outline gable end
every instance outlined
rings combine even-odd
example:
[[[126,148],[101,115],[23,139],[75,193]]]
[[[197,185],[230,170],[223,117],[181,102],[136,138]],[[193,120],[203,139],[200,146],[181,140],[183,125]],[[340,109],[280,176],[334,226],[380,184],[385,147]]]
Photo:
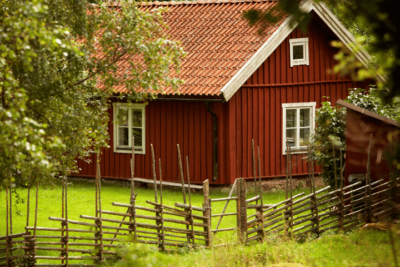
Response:
[[[293,19],[290,15],[272,35],[230,80],[220,91],[226,101],[228,101],[241,87],[247,80],[277,48],[298,25],[298,22],[291,23]],[[324,3],[314,3],[310,0],[304,2],[301,7],[306,12],[314,11],[333,32],[348,48],[348,49],[354,53],[359,61],[366,67],[370,61],[371,57],[362,47],[354,45],[355,39],[352,35],[335,16]],[[385,77],[378,76],[379,81],[384,81]]]

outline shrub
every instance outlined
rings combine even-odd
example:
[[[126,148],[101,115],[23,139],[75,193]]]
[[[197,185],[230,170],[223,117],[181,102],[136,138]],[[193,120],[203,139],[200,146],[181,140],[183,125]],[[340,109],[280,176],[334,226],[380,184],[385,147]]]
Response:
[[[317,164],[321,166],[322,174],[322,178],[325,183],[332,186],[334,189],[335,183],[333,148],[332,143],[335,148],[336,168],[337,166],[336,173],[337,177],[340,177],[340,163],[339,150],[345,148],[346,111],[344,108],[335,107],[330,104],[332,103],[327,101],[322,103],[322,107],[316,110],[316,128],[315,133],[312,137],[312,146],[314,150],[314,158]]]
[[[372,86],[368,91],[361,89],[349,89],[349,95],[345,101],[367,110],[392,119],[399,121],[399,114],[395,108],[395,104],[384,104],[381,99],[378,95],[378,91]]]

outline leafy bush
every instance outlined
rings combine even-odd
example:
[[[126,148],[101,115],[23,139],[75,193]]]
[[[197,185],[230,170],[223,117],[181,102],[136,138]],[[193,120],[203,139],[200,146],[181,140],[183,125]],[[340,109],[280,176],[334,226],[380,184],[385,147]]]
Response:
[[[334,161],[332,143],[335,147],[336,169],[336,174],[339,180],[340,174],[340,150],[345,148],[346,111],[344,108],[335,107],[330,104],[332,103],[327,101],[321,103],[322,107],[316,110],[316,128],[315,133],[312,138],[312,146],[314,150],[314,158],[317,164],[321,166],[322,172],[322,177],[325,183],[332,186],[333,189],[335,185]]]
[[[321,166],[322,173],[322,177],[325,183],[335,188],[335,182],[333,146],[335,150],[336,168],[336,174],[338,181],[338,185],[340,185],[340,149],[342,149],[342,161],[344,165],[344,157],[346,145],[345,133],[346,127],[346,109],[332,106],[330,101],[320,103],[322,104],[321,108],[316,110],[316,124],[315,133],[311,140],[311,146],[314,150],[314,158],[317,164]],[[389,118],[394,119],[399,121],[399,115],[393,105],[384,105],[378,96],[375,88],[371,87],[368,91],[363,89],[349,89],[349,95],[345,101],[370,111]],[[344,173],[344,166],[342,170]]]
[[[362,89],[349,89],[349,95],[345,101],[367,110],[392,119],[399,121],[400,117],[398,112],[395,108],[394,104],[384,105],[381,99],[378,95],[378,91],[374,87],[370,87],[369,91]]]

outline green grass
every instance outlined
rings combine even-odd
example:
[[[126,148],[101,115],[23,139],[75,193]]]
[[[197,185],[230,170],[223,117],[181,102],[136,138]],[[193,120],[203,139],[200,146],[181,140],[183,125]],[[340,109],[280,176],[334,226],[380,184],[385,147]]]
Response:
[[[263,243],[254,242],[246,245],[230,245],[201,250],[192,250],[177,254],[164,254],[157,252],[150,247],[142,244],[134,244],[130,245],[120,261],[112,265],[120,267],[125,266],[171,266],[175,267],[182,266],[217,267],[224,266],[269,266],[277,264],[281,267],[288,266],[294,267],[299,265],[284,265],[288,263],[296,263],[302,266],[321,266],[325,267],[348,266],[364,266],[385,267],[394,266],[394,260],[388,232],[356,229],[350,232],[344,233],[326,232],[317,238],[312,236],[301,242],[295,240],[273,236],[268,236]],[[400,259],[400,241],[397,234],[395,234],[395,246],[397,258]],[[224,238],[225,242],[234,241]]]
[[[130,252],[119,264],[147,266],[149,262],[153,266],[163,265],[168,266],[266,266],[281,262],[294,262],[301,263],[307,266],[393,266],[393,258],[387,233],[370,231],[357,231],[344,234],[326,233],[317,239],[311,236],[305,241],[286,240],[269,235],[263,243],[254,242],[247,245],[234,245],[215,247],[208,250],[192,250],[177,254],[163,254],[156,251],[155,246],[135,244],[129,246]],[[92,221],[79,218],[80,215],[95,216],[95,185],[93,180],[70,179],[71,183],[68,188],[68,209],[69,219],[83,221],[92,223]],[[38,226],[60,228],[60,222],[48,220],[48,216],[61,217],[61,188],[59,184],[51,188],[39,187]],[[128,203],[130,195],[130,188],[128,183],[104,181],[102,185],[102,209],[120,212],[126,212],[126,208],[111,206],[112,202]],[[21,202],[13,206],[13,233],[23,232],[26,224],[26,203]],[[178,189],[163,189],[163,203],[173,207],[175,202],[183,203],[182,192]],[[154,191],[146,188],[136,188],[137,198],[137,205],[151,207],[145,200],[154,201]],[[236,232],[221,232],[214,237],[214,244],[227,244],[236,242]],[[3,190],[0,194],[0,236],[5,235],[5,193]],[[285,199],[285,192],[279,191],[275,193],[267,193],[263,195],[264,203],[276,203]],[[211,189],[210,198],[217,198],[228,197],[229,189]],[[237,225],[235,216],[224,217],[219,228],[228,228]],[[201,206],[203,201],[203,196],[202,192],[192,193],[192,205]],[[34,224],[35,189],[31,193],[30,225]],[[212,214],[221,213],[226,202],[214,202],[212,206]],[[18,188],[17,191],[21,198],[26,199],[27,189]],[[60,252],[38,251],[38,255],[58,255]],[[235,212],[236,208],[234,201],[228,205],[227,212]],[[70,228],[81,229],[88,229],[88,227],[70,224]],[[39,231],[41,235],[60,235],[52,232]],[[213,217],[211,228],[215,229],[218,219]],[[396,237],[396,249],[400,252],[400,240]],[[170,226],[181,228],[185,226],[170,223]],[[107,218],[121,219],[121,217],[106,215]],[[139,211],[144,215],[155,215],[148,212]],[[297,194],[303,191],[309,192],[305,190],[297,190],[292,194]],[[250,190],[248,198],[255,194]],[[83,254],[77,253],[72,253],[77,256]],[[72,235],[84,236],[77,233]],[[81,247],[88,250],[90,247]],[[45,263],[42,259],[39,263]],[[17,215],[18,211],[22,215]]]
[[[78,218],[81,215],[95,216],[95,184],[93,180],[77,179],[70,179],[68,189],[68,218],[72,220],[89,221]],[[49,216],[56,217],[61,217],[61,185],[57,184],[52,187],[39,187],[38,219],[37,226],[54,227],[60,227],[60,222],[47,220]],[[107,181],[103,181],[101,194],[102,200],[102,209],[119,212],[126,212],[126,208],[113,206],[111,202],[129,203],[130,193],[130,185],[127,183]],[[26,203],[13,204],[13,232],[18,233],[23,232],[26,224],[26,214],[27,210]],[[181,188],[163,189],[163,204],[173,206],[176,202],[183,203]],[[136,187],[137,199],[136,204],[142,206],[153,207],[149,204],[146,204],[146,200],[154,201],[154,191],[150,189]],[[264,203],[276,203],[285,199],[284,192],[263,194]],[[222,198],[228,196],[230,189],[225,188],[223,189],[216,188],[210,190],[210,198]],[[233,216],[228,216],[223,219],[219,228],[227,228],[236,226],[236,218]],[[192,201],[192,205],[201,207],[203,202],[203,193],[199,191],[191,194]],[[30,202],[30,225],[33,226],[34,220],[35,190],[32,188]],[[212,214],[221,213],[226,202],[213,202],[212,207],[213,207]],[[0,214],[4,214],[5,210],[5,190],[0,193]],[[28,189],[22,188],[17,188],[17,192],[25,201]],[[235,201],[231,201],[228,206],[226,212],[236,212],[236,207]],[[5,235],[5,220],[0,220],[0,236]],[[212,223],[214,229],[218,221],[218,218],[213,218]],[[254,192],[249,189],[248,198],[254,196]],[[139,211],[140,214],[149,215],[155,215],[153,214]],[[296,190],[293,194],[297,194],[305,190]],[[121,219],[121,217],[116,217],[104,215],[111,218]],[[15,194],[13,194],[14,202],[16,199]],[[223,231],[217,235],[224,235]],[[22,215],[17,215],[18,211]],[[85,227],[78,227],[86,229]]]

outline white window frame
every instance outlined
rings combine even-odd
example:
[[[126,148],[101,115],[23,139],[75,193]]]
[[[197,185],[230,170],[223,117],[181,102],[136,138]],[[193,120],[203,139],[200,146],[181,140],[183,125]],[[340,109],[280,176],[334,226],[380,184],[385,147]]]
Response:
[[[309,65],[309,49],[308,45],[309,39],[307,38],[298,38],[294,39],[290,39],[289,41],[290,45],[290,67],[296,66],[299,65]],[[303,45],[303,52],[304,58],[295,60],[293,58],[293,46],[295,46],[296,45]]]
[[[316,102],[303,102],[299,103],[283,103],[282,106],[283,111],[282,122],[283,137],[282,142],[282,147],[283,155],[286,155],[286,110],[289,109],[295,109],[299,110],[303,108],[311,108],[311,118],[310,125],[311,123],[310,133],[313,134],[315,129],[315,112]],[[307,153],[307,147],[305,146],[299,146],[300,134],[300,112],[297,111],[296,114],[297,118],[296,119],[296,138],[296,145],[295,147],[291,147],[291,150],[292,154],[303,154]]]
[[[146,141],[145,137],[146,135],[145,104],[127,103],[123,103],[113,102],[113,130],[114,136],[113,140],[114,148],[114,153],[127,153],[132,154],[132,125],[131,127],[132,119],[132,114],[131,109],[142,109],[142,146],[135,146],[135,154],[145,154]],[[128,116],[129,127],[128,140],[128,146],[124,147],[127,149],[121,149],[121,146],[118,147],[118,131],[117,112],[118,108],[122,108],[120,107],[124,107],[129,109]]]

